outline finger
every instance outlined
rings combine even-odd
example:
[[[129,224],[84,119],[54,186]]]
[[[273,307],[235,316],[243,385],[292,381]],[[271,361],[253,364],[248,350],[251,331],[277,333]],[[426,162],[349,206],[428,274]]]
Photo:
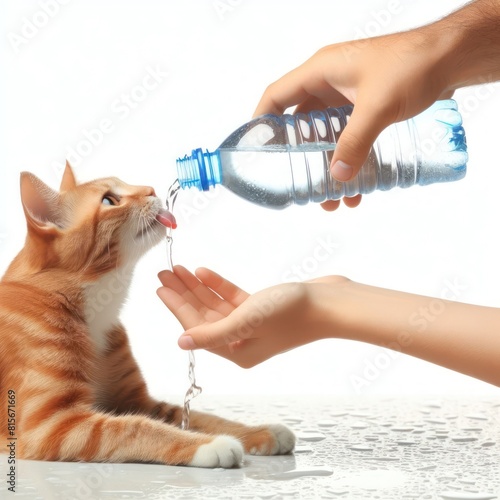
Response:
[[[281,114],[289,107],[313,99],[319,100],[330,105],[335,105],[337,97],[341,99],[345,102],[345,97],[328,83],[324,78],[324,65],[321,59],[322,55],[316,54],[301,65],[286,74],[267,87],[254,113],[254,117],[267,113]]]
[[[170,273],[172,272],[168,270],[164,270],[158,273],[158,277],[162,284],[164,285],[164,280],[167,279],[168,279],[168,273]]]
[[[275,354],[275,346],[272,348],[260,339],[252,338],[253,331],[246,325],[240,329],[235,327],[235,322],[228,318],[224,319],[212,324],[193,328],[186,331],[178,340],[179,347],[186,350],[198,349],[202,348],[227,359],[245,368],[249,368],[258,364],[267,359]]]
[[[297,105],[294,111],[294,114],[301,113],[307,113],[314,110],[322,110],[327,108],[328,104],[321,99],[314,97],[310,96],[305,100]]]
[[[184,272],[184,276],[190,272],[181,266],[174,266],[174,272],[167,270],[160,272],[158,276],[159,276],[160,280],[164,286],[171,289],[186,299],[189,297],[195,298],[197,297],[193,294],[179,274],[179,269],[182,269]]]
[[[158,277],[163,286],[172,287],[169,285],[175,286],[175,282],[178,281],[178,278],[172,271],[168,270],[164,270],[158,273]]]
[[[237,307],[248,298],[249,294],[231,282],[215,272],[206,268],[200,268],[195,271],[197,277],[207,286],[214,291],[221,297],[235,307]]]
[[[217,347],[207,349],[207,351],[229,360],[239,365],[247,368],[258,363],[249,363],[244,353],[241,349],[246,343],[246,341],[242,341],[237,341]],[[195,350],[200,348],[195,345],[189,333],[181,336],[178,341],[179,347],[185,350]]]
[[[345,197],[344,196],[343,201],[346,206],[350,208],[354,208],[358,206],[361,203],[362,195],[360,194],[357,195],[352,197]]]
[[[322,208],[326,211],[331,212],[337,210],[340,205],[340,200],[328,200],[320,204]]]
[[[168,287],[161,287],[157,290],[157,294],[167,307],[174,315],[181,324],[185,330],[198,325],[204,322],[204,318],[193,305],[186,301],[184,297]]]
[[[169,270],[164,270],[159,273],[158,276],[162,284],[166,287],[171,289],[180,295],[185,295],[188,290],[186,286],[182,280],[181,280],[177,274]]]
[[[202,287],[207,288],[198,279],[182,266],[174,266],[174,272],[168,271],[162,271],[159,275],[163,285],[174,292],[183,299],[185,303],[189,303],[193,308],[197,310],[200,316],[208,320],[210,316],[209,311],[213,311],[225,315],[229,314],[233,308],[229,303],[222,307],[219,303],[215,309],[213,309],[200,299],[200,290],[198,290],[198,295],[186,285],[189,275]],[[212,291],[206,291],[217,298],[217,297]],[[197,285],[190,283],[191,288]]]
[[[176,274],[183,283],[186,288],[195,296],[199,303],[205,306],[206,308],[220,312],[223,316],[228,314],[235,308],[228,302],[227,302],[209,287],[194,275],[182,266],[175,266],[174,269]]]
[[[223,318],[218,321],[209,324],[197,325],[187,330],[178,340],[178,345],[183,349],[209,349],[211,350],[229,346],[227,345],[241,340],[238,325],[231,318]]]
[[[322,98],[310,96],[305,100],[299,104],[297,106],[294,111],[294,114],[299,113],[307,113],[314,110],[323,110],[329,107],[339,107],[345,105],[352,104],[343,94],[332,88],[331,88],[329,93],[328,98]]]
[[[382,111],[370,106],[363,106],[358,103],[354,106],[352,114],[344,130],[340,136],[332,159],[331,170],[332,176],[339,181],[348,181],[356,175],[366,160],[373,144],[380,133],[385,127],[391,123],[391,118]]]
[[[270,113],[278,115],[283,113],[285,109],[291,106],[303,101],[309,97],[309,93],[305,89],[302,84],[301,74],[302,70],[299,66],[285,75],[267,87],[258,104],[254,112],[254,117],[259,116],[263,114]]]

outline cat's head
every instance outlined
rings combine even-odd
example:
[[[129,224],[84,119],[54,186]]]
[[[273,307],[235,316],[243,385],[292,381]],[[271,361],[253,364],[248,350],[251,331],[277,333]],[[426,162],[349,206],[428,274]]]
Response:
[[[92,280],[107,272],[123,265],[132,264],[142,255],[165,237],[165,226],[175,227],[175,218],[163,208],[161,202],[151,187],[129,185],[114,177],[95,180],[81,184],[77,184],[71,167],[67,163],[59,193],[53,190],[31,173],[25,172],[21,173],[21,197],[28,229],[22,264],[25,272],[37,272],[51,267],[84,274]]]

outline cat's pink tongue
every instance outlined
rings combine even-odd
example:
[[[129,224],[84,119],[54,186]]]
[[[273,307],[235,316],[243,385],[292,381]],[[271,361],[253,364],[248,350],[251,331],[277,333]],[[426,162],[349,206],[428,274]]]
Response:
[[[156,220],[166,227],[169,228],[176,229],[177,225],[175,218],[171,212],[167,210],[162,208],[156,216]]]

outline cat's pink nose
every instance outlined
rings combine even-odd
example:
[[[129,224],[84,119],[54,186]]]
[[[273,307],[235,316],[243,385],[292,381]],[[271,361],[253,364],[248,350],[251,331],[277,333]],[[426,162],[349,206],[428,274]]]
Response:
[[[155,196],[156,198],[156,194],[154,188],[148,186],[144,188],[146,192],[145,195],[146,196]]]

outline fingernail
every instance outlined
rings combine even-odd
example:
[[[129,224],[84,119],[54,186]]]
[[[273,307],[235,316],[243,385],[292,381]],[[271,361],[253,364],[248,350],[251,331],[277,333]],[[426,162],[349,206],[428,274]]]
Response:
[[[196,348],[195,344],[191,336],[187,335],[183,336],[181,336],[178,340],[178,344],[181,349],[187,350],[191,350]]]
[[[353,168],[345,162],[338,160],[334,164],[331,169],[331,173],[334,178],[340,181],[345,181],[349,180],[352,176],[353,172]]]

